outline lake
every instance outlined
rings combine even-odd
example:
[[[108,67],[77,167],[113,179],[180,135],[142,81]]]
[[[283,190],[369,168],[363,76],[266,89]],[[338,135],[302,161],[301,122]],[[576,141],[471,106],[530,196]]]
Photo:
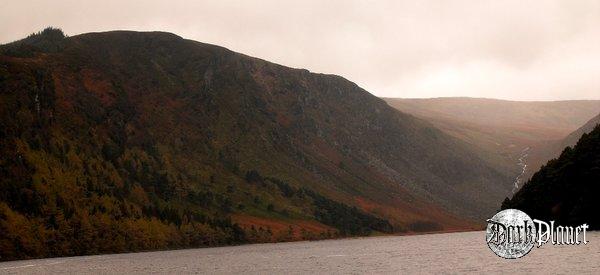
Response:
[[[151,252],[72,257],[6,262],[0,262],[0,273],[16,274],[83,273],[103,274],[126,273],[146,274],[151,273],[192,273],[229,274],[233,273],[258,274],[357,273],[509,273],[570,273],[574,274],[585,273],[600,274],[600,232],[588,232],[589,244],[576,246],[554,246],[548,243],[540,248],[535,248],[527,255],[521,259],[509,260],[498,258],[485,244],[485,232],[475,232],[436,234],[409,236],[390,236],[304,242],[247,245],[239,246]]]

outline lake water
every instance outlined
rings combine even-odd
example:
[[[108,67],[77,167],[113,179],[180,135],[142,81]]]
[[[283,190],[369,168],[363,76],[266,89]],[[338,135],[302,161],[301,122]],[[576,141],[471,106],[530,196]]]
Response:
[[[593,274],[600,274],[600,232],[588,232],[588,245],[570,246],[554,246],[548,243],[540,248],[535,248],[522,259],[508,260],[497,257],[485,244],[485,232],[468,232],[463,233],[436,234],[412,236],[392,236],[306,242],[246,245],[240,246],[137,253],[103,255],[6,262],[0,263],[0,273],[17,274],[47,274],[51,273],[70,274],[91,273],[95,274],[134,273],[143,274],[156,273],[171,274],[176,273],[229,274],[233,273],[256,274],[360,273],[512,273]]]

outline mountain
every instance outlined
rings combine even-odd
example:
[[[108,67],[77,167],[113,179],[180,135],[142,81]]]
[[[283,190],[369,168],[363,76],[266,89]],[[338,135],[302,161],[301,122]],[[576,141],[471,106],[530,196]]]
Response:
[[[591,229],[600,229],[600,219],[597,213],[600,206],[597,196],[600,191],[600,126],[597,125],[591,132],[582,135],[574,147],[566,147],[559,157],[550,161],[537,172],[533,176],[511,199],[506,199],[502,205],[502,209],[513,208],[520,209],[533,218],[548,221],[555,221],[560,225],[571,225],[578,226],[584,223],[589,224]]]
[[[556,144],[595,115],[600,112],[600,100],[583,100],[531,102],[512,101],[478,98],[447,98],[411,99],[385,98],[386,102],[391,106],[399,110],[427,120],[446,133],[458,138],[479,149],[479,156],[494,164],[503,174],[513,176],[518,186],[524,180],[528,179],[544,163],[555,156]],[[566,146],[559,146],[558,153]]]
[[[234,52],[221,47],[188,40],[170,33],[117,31],[85,34],[67,37],[58,29],[50,28],[26,38],[0,47],[0,254],[3,259],[73,255],[321,238],[389,233],[473,229],[495,210],[498,202],[509,194],[511,180],[473,152],[468,144],[446,134],[427,122],[396,110],[350,81],[338,76],[313,73],[306,70],[290,68]]]

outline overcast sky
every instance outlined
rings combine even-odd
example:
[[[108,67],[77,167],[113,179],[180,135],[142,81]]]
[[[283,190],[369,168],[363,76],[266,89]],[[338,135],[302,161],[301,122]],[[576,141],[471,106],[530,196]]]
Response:
[[[45,1],[3,0],[0,10],[0,43],[10,42],[49,26],[61,27],[67,35],[119,29],[168,31],[190,39],[220,45],[236,51],[292,67],[305,68],[311,71],[342,75],[377,96],[396,97],[423,97],[462,96],[525,100],[600,99],[600,1],[528,1],[524,0],[422,1],[286,1],[282,0],[264,1],[107,1]]]

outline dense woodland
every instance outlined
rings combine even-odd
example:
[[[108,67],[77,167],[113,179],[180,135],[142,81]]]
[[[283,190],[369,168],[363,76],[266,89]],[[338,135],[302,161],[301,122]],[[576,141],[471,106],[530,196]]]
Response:
[[[502,209],[515,208],[523,211],[533,218],[548,221],[555,221],[560,225],[569,225],[578,226],[586,222],[593,229],[600,229],[600,201],[597,197],[600,192],[600,125],[598,125],[589,133],[583,134],[574,147],[566,147],[558,158],[550,161],[545,165],[510,199],[506,199],[502,205]]]

